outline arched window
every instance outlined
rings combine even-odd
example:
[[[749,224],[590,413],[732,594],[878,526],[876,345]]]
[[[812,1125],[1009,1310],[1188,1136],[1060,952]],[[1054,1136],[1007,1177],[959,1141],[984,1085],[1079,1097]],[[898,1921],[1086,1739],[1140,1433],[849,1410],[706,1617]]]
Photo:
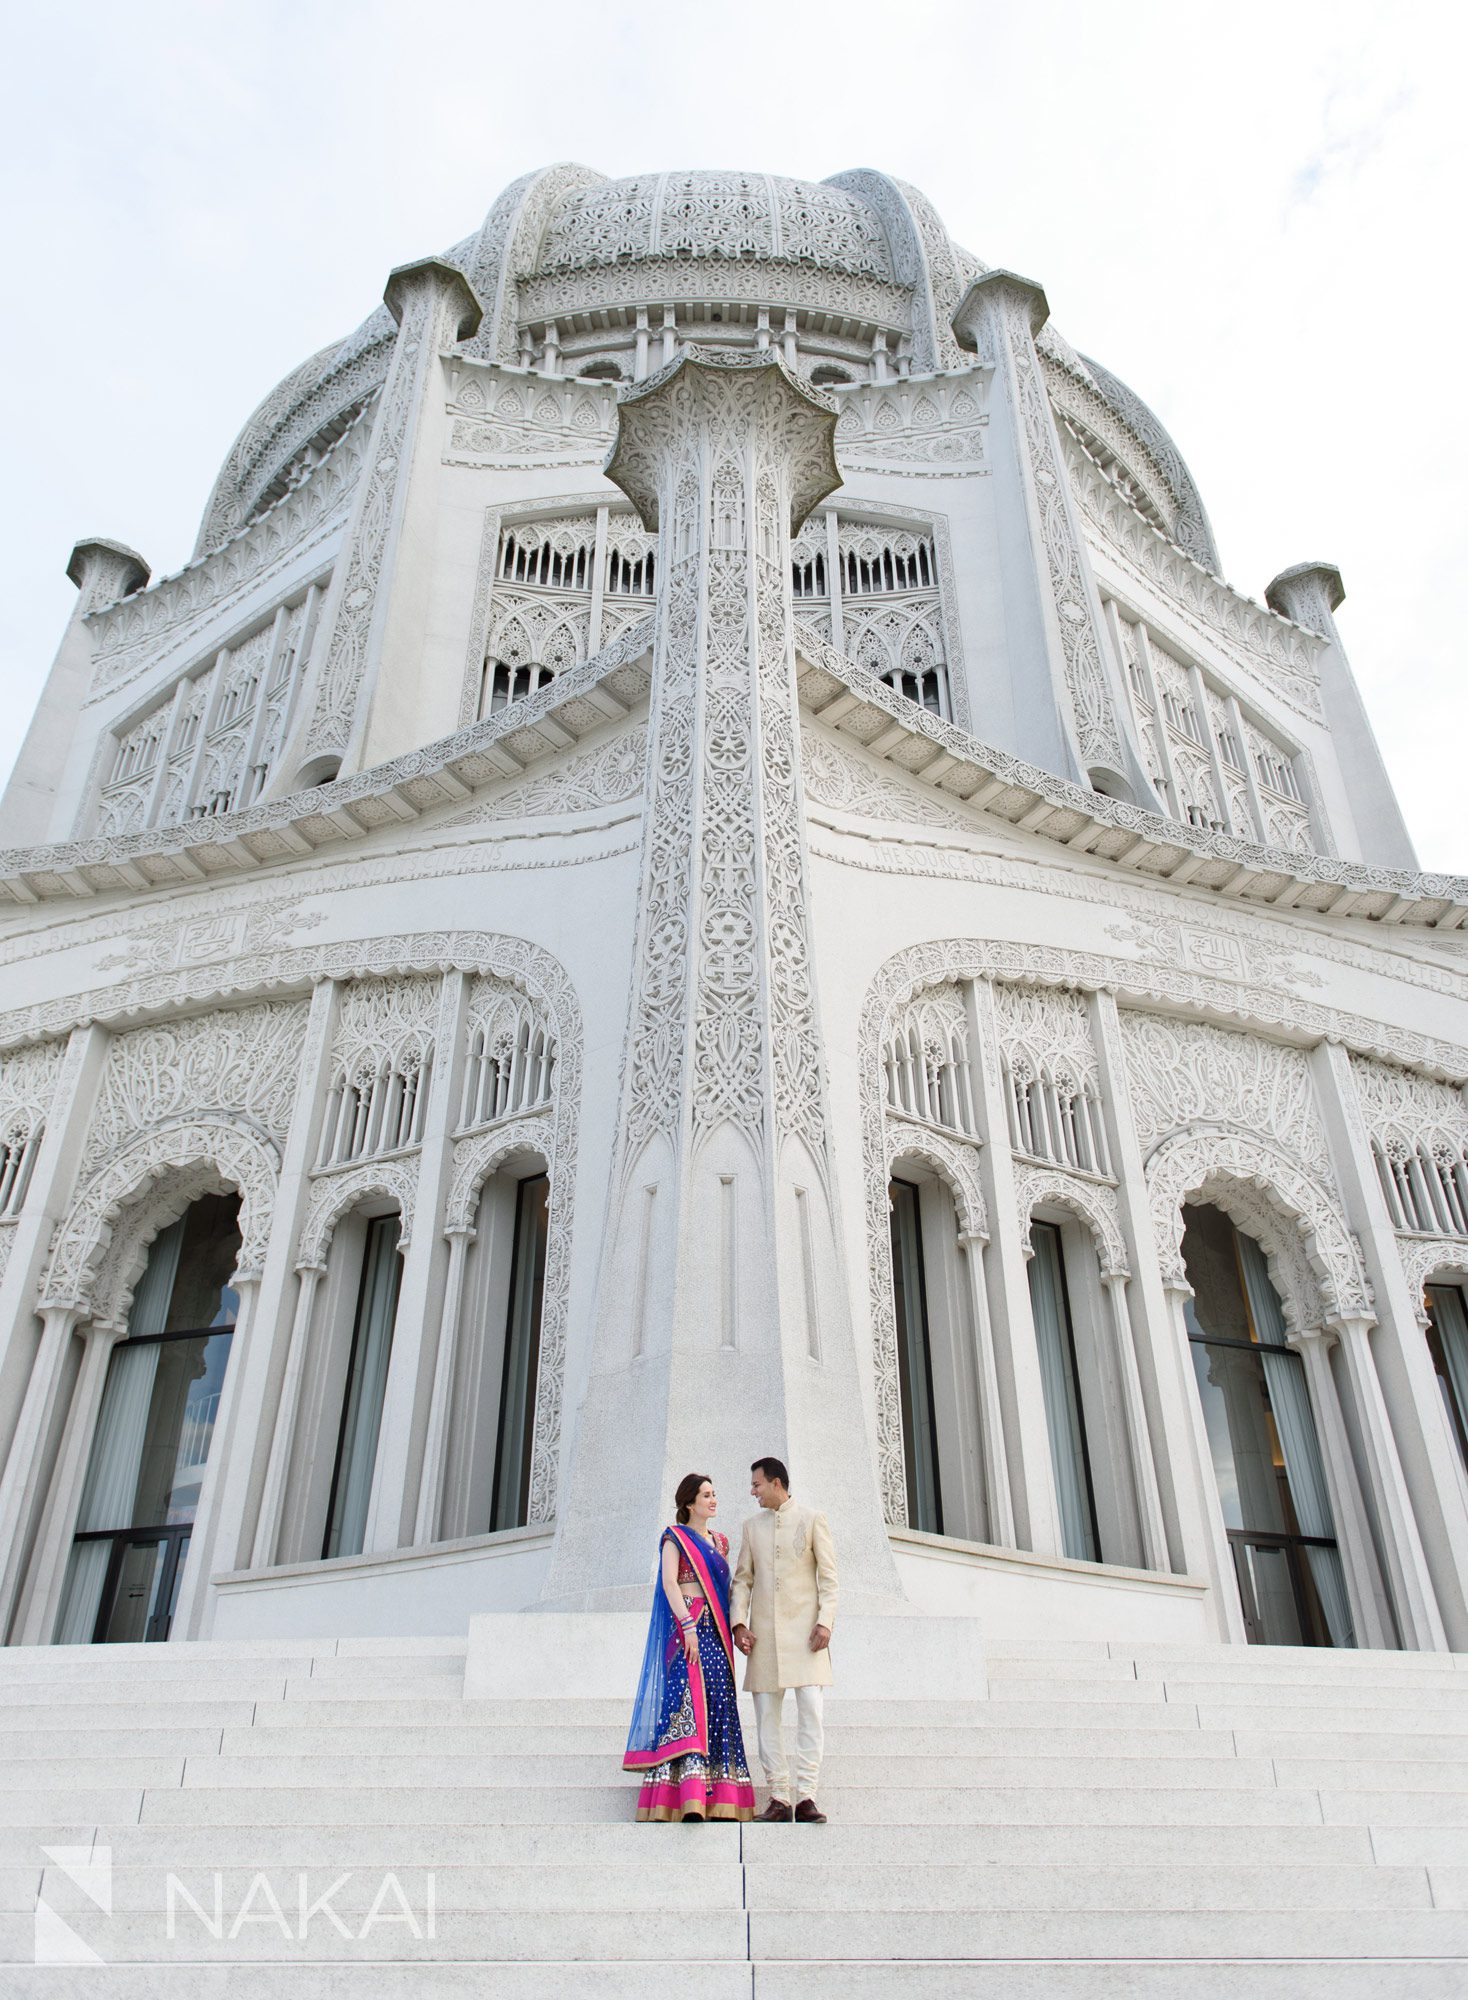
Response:
[[[440,1533],[449,1538],[517,1528],[528,1522],[549,1221],[550,1184],[544,1166],[532,1156],[521,1155],[487,1178],[482,1189],[466,1269]]]
[[[158,1641],[167,1639],[198,1507],[226,1372],[239,1299],[230,1285],[240,1247],[238,1195],[207,1195],[155,1238],[135,1291],[126,1336],[113,1350],[91,1447],[55,1639],[59,1643]]]
[[[908,1525],[919,1530],[982,1543],[1000,1539],[991,1519],[980,1395],[978,1339],[967,1258],[980,1254],[976,1244],[960,1248],[958,1213],[952,1188],[925,1157],[908,1155],[897,1160],[889,1186],[893,1299],[906,1485]],[[995,1463],[993,1477],[1004,1480],[1003,1466]]]
[[[1287,1342],[1284,1317],[1263,1250],[1216,1206],[1190,1204],[1184,1208],[1183,1257],[1192,1294],[1183,1307],[1223,1517],[1232,1550],[1247,1635],[1254,1643],[1351,1646],[1355,1643],[1353,1622],[1302,1358]]]
[[[327,1558],[361,1553],[364,1547],[393,1340],[401,1272],[399,1215],[390,1214],[369,1219],[343,1396],[322,1553]]]
[[[1102,1561],[1102,1544],[1080,1367],[1059,1225],[1038,1220],[1031,1222],[1032,1253],[1027,1270],[1059,1518],[1063,1554],[1077,1560]]]
[[[1461,1285],[1440,1283],[1426,1286],[1425,1301],[1429,1318],[1427,1342],[1450,1427],[1466,1469],[1468,1465],[1468,1303]]]

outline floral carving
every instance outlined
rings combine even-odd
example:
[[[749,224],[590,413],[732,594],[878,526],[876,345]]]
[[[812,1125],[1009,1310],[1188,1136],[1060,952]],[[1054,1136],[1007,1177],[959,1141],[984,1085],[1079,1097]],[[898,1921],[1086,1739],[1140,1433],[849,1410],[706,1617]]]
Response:
[[[299,1063],[305,1035],[306,1007],[302,1002],[266,1002],[258,1005],[135,1029],[117,1036],[110,1046],[88,1136],[88,1157],[102,1159],[154,1124],[203,1112],[241,1116],[278,1141],[284,1136],[300,1085]]]
[[[1204,1118],[1270,1138],[1318,1177],[1328,1178],[1332,1169],[1305,1051],[1206,1024],[1123,1010],[1120,1023],[1138,1138],[1145,1152],[1172,1131]]]

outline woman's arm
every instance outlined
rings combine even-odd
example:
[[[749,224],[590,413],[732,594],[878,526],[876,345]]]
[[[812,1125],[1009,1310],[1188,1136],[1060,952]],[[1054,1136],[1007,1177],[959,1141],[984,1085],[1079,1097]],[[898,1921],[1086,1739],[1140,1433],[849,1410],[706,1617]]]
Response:
[[[685,1655],[691,1661],[697,1658],[696,1625],[690,1617],[687,1604],[678,1582],[679,1551],[675,1542],[670,1539],[663,1543],[661,1559],[661,1576],[663,1590],[679,1627]]]

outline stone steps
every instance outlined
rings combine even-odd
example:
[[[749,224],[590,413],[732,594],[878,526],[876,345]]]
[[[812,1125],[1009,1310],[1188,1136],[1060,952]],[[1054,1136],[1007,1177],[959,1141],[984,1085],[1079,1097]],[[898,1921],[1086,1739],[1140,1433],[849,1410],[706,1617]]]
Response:
[[[36,1897],[110,1968],[91,1990],[110,2000],[188,2000],[439,2000],[643,1995],[672,1962],[696,1965],[700,2000],[781,2000],[1000,2000],[1270,2000],[1270,1996],[1431,2000],[1468,1990],[1468,1666],[1439,1657],[1036,1644],[990,1660],[988,1700],[829,1699],[823,1828],[632,1825],[633,1782],[618,1771],[628,1708],[621,1694],[463,1701],[464,1645],[333,1641],[260,1647],[45,1649],[0,1654],[0,1987],[15,2000],[73,2000],[84,1974],[33,1960]],[[111,1915],[42,1846],[110,1851]],[[297,1936],[302,1877],[307,1906],[347,1878]],[[175,1875],[173,1937],[168,1936],[168,1874]],[[216,1870],[222,1937],[211,1932]],[[402,1900],[379,1903],[389,1873]]]

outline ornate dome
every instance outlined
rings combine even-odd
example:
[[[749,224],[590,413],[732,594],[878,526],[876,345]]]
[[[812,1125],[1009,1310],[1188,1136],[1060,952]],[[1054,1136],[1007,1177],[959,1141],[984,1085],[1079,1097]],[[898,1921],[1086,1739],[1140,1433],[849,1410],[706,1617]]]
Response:
[[[878,170],[857,169],[817,182],[739,170],[662,172],[609,179],[584,166],[566,163],[528,173],[498,196],[478,231],[442,254],[462,271],[484,307],[482,325],[461,351],[505,366],[637,380],[685,339],[724,348],[783,345],[787,361],[827,386],[971,368],[974,360],[956,341],[951,320],[971,280],[986,267],[953,240],[931,203],[916,189]],[[355,332],[294,370],[261,404],[230,451],[206,510],[195,555],[217,548],[302,478],[374,395],[384,376],[394,334],[392,316],[381,306]],[[1205,513],[1185,464],[1157,417],[1128,388],[1046,326],[1040,342],[1056,404],[1088,450],[1112,468],[1143,516],[1210,569],[1218,564]]]
[[[539,273],[569,272],[626,261],[693,258],[752,259],[806,264],[825,270],[891,282],[896,275],[881,219],[868,203],[836,186],[765,174],[730,171],[698,171],[636,176],[604,182],[572,194],[559,206],[543,236],[538,261]]]

